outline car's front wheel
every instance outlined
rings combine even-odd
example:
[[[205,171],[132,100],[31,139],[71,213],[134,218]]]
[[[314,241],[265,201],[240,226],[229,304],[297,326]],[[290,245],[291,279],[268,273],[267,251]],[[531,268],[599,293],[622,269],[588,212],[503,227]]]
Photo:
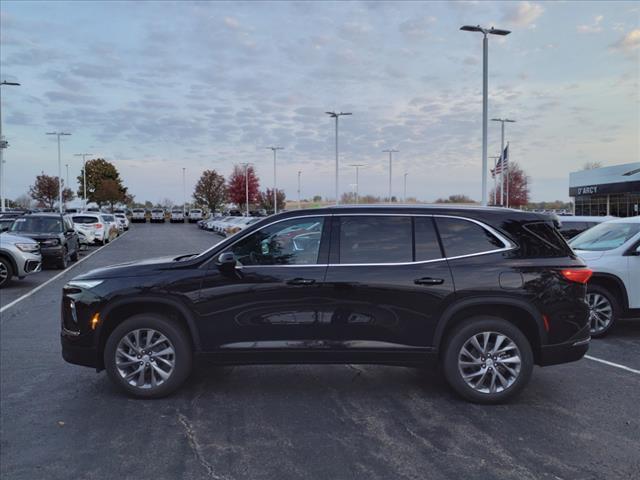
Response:
[[[11,282],[13,275],[13,268],[11,264],[7,259],[0,257],[0,288],[5,287]]]
[[[588,285],[587,300],[589,307],[590,333],[593,338],[597,338],[605,336],[614,327],[619,309],[618,303],[615,296],[607,289],[598,285]]]
[[[184,382],[191,372],[192,364],[192,350],[188,335],[182,327],[160,315],[148,314],[139,314],[131,317],[115,328],[107,340],[104,353],[105,368],[111,380],[117,385],[131,395],[143,398],[160,398],[173,392]]]
[[[66,246],[61,253],[61,257],[58,261],[57,266],[59,269],[63,269],[63,270],[67,268],[69,263],[68,250],[67,252]]]
[[[528,382],[532,372],[534,360],[532,350],[527,338],[516,326],[501,318],[489,316],[479,316],[468,319],[461,324],[448,336],[443,357],[443,366],[445,377],[452,388],[465,399],[476,403],[491,404],[503,402],[511,398],[522,390]]]

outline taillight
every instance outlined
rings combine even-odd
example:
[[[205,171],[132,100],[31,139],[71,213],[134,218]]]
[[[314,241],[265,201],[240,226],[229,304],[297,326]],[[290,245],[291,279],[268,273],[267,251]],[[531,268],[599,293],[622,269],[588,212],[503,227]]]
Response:
[[[560,272],[564,278],[570,281],[582,284],[586,284],[593,274],[592,270],[585,268],[578,269],[565,269]]]
[[[96,223],[95,226],[96,229],[100,229],[104,227],[103,226],[101,223]]]

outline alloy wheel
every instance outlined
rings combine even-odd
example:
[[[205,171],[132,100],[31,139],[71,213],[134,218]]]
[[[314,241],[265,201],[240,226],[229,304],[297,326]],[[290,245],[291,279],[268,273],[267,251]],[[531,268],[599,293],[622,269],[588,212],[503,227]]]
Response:
[[[115,361],[118,374],[131,386],[142,389],[153,389],[163,384],[169,379],[175,368],[175,349],[172,343],[165,335],[154,329],[145,328],[131,331],[122,337],[116,348]]]
[[[611,324],[613,317],[613,308],[608,298],[602,294],[596,293],[587,293],[587,300],[590,310],[589,321],[590,319],[590,328],[591,334],[597,334],[606,330]]]
[[[0,285],[2,285],[7,281],[9,276],[9,272],[7,266],[2,262],[0,262]]]
[[[477,392],[489,394],[499,393],[506,390],[513,385],[520,375],[522,360],[521,352],[513,340],[501,333],[492,331],[478,333],[469,338],[463,345],[458,355],[458,371],[467,385]]]

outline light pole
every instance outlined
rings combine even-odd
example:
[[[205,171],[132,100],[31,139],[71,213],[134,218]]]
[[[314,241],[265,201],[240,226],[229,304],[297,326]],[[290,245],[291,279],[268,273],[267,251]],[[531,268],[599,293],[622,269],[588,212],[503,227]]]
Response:
[[[350,164],[350,166],[355,167],[356,178],[355,189],[355,203],[358,204],[359,202],[359,168],[362,167],[366,166],[366,164]]]
[[[245,179],[246,211],[246,216],[249,217],[249,195],[248,174],[248,167],[253,164],[251,163],[241,163],[244,167],[245,171]]]
[[[339,157],[338,134],[338,125],[340,116],[349,115],[353,115],[349,112],[331,112],[324,112],[330,116],[330,117],[335,118],[335,193],[336,197],[335,204],[339,205]]]
[[[384,150],[381,152],[388,153],[389,153],[389,192],[388,197],[389,203],[392,203],[392,154],[395,153],[399,152],[399,150],[391,149],[386,149],[388,150]]]
[[[274,176],[273,191],[274,211],[274,215],[277,214],[277,178],[276,165],[277,151],[285,148],[278,146],[265,147],[273,151],[273,160]]]
[[[4,138],[2,134],[1,104],[1,93],[0,95],[0,211],[5,213],[5,192],[4,188],[5,182],[4,165],[3,154],[3,150],[8,147],[8,142]],[[20,83],[3,81],[0,82],[0,86],[4,85],[11,86],[20,86]]]
[[[496,181],[497,175],[497,171],[496,173],[497,165],[497,159],[501,158],[499,157],[501,156],[492,156],[488,158],[490,158],[495,161],[494,162],[493,176],[494,184],[494,192],[493,205],[496,206],[497,204],[497,179]]]
[[[403,199],[403,203],[407,204],[407,182],[408,172],[405,172],[404,175],[404,182]]]
[[[58,132],[49,132],[45,135],[57,135],[58,157],[58,176],[59,198],[59,210],[61,215],[63,213],[62,194],[61,170],[61,151],[60,136],[70,136],[70,133]]]
[[[185,178],[185,173],[186,169],[184,166],[182,169],[182,173],[183,193],[183,219],[185,215],[186,199]]]
[[[300,211],[301,207],[301,175],[302,171],[298,171],[297,173],[298,187],[297,191],[298,197],[298,208]]]
[[[504,118],[505,119],[497,118],[493,118],[492,121],[501,122],[501,151],[500,149],[501,179],[500,181],[501,185],[501,205],[503,206],[505,205],[504,186],[505,188],[504,177],[505,167],[506,167],[503,156],[504,156],[504,147],[505,149],[504,140],[504,135],[505,123],[515,123],[515,120]]]
[[[482,130],[483,134],[482,155],[482,200],[481,205],[487,206],[487,145],[488,93],[488,34],[492,34],[505,36],[511,33],[510,31],[492,28],[488,29],[479,26],[471,26],[467,25],[461,27],[459,30],[475,32],[479,32],[483,34],[483,123]]]
[[[87,200],[86,189],[87,191],[86,182],[86,157],[92,155],[94,155],[90,153],[81,153],[77,154],[74,154],[74,156],[81,156],[83,160],[83,200],[84,206],[83,210],[86,210],[87,206]]]

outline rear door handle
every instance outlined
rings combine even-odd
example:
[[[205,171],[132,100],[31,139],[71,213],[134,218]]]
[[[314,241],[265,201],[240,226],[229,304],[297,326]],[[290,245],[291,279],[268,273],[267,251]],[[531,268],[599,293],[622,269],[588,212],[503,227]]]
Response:
[[[427,277],[417,279],[413,282],[417,285],[439,285],[444,283],[444,279],[435,278]]]
[[[315,279],[295,278],[286,282],[289,285],[300,285],[298,286],[310,285],[314,284],[316,281]]]

